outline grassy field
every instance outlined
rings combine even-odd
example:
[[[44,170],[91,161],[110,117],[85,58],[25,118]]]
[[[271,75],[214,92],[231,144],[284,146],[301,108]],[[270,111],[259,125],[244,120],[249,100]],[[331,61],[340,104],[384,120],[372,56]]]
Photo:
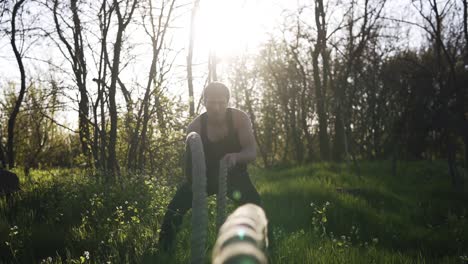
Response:
[[[359,176],[347,166],[331,164],[319,164],[288,169],[261,172],[256,182],[265,201],[265,207],[273,224],[273,231],[278,244],[276,250],[272,252],[273,263],[467,263],[468,249],[467,194],[456,194],[451,191],[445,164],[439,163],[416,162],[401,165],[396,176],[392,177],[389,163],[361,163]]]
[[[271,263],[468,263],[468,195],[452,192],[445,162],[415,162],[399,164],[397,175],[392,176],[389,162],[361,162],[358,171],[354,166],[320,163],[298,167],[277,168],[269,170],[252,169],[252,178],[260,193],[272,227],[273,239],[270,251]],[[3,200],[0,205],[0,263],[189,263],[190,251],[190,218],[188,214],[178,235],[176,249],[172,254],[164,254],[158,251],[157,241],[160,223],[166,206],[175,190],[158,177],[140,176],[127,177],[117,184],[110,185],[99,181],[83,171],[73,170],[33,171],[33,181],[24,184],[13,208],[7,208]],[[216,236],[215,223],[215,197],[209,199],[210,216],[209,235],[207,250],[208,257]]]

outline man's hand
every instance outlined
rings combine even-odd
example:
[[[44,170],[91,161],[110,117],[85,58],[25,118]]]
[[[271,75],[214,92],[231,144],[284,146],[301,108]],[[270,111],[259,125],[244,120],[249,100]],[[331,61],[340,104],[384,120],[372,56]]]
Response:
[[[237,153],[228,153],[222,158],[226,161],[226,165],[228,169],[229,169],[237,165],[238,161],[238,157]]]

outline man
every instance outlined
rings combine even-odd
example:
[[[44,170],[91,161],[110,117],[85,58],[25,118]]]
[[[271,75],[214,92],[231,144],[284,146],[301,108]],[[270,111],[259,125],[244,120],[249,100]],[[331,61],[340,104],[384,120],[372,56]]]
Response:
[[[204,89],[203,96],[206,112],[195,118],[188,127],[187,133],[196,132],[201,136],[205,155],[207,178],[207,194],[211,195],[217,193],[219,166],[220,160],[225,159],[228,168],[227,183],[227,193],[229,198],[241,204],[250,203],[260,205],[260,196],[250,180],[247,170],[247,163],[254,161],[256,157],[256,145],[250,120],[246,113],[234,108],[228,108],[230,94],[229,90],[224,84],[217,82],[212,82]],[[162,248],[167,250],[172,246],[177,227],[181,224],[183,216],[192,206],[191,176],[187,181],[181,185],[169,205],[162,224],[159,243]],[[187,160],[187,167],[186,172],[190,177],[191,169],[191,161]]]

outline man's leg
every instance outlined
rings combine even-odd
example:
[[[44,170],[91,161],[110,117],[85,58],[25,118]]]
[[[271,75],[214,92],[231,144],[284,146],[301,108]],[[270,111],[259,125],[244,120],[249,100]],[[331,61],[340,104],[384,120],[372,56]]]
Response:
[[[229,198],[235,201],[241,205],[243,204],[250,203],[256,204],[264,209],[262,205],[261,198],[256,189],[252,183],[248,174],[244,175],[233,175],[230,177],[228,177],[228,194]],[[274,246],[275,241],[273,235],[273,231],[271,221],[268,221],[268,235],[269,249],[270,251],[274,249],[275,245]]]
[[[238,175],[232,175],[228,176],[228,185],[227,187],[228,197],[234,201],[240,204],[252,203],[261,206],[261,200],[260,196],[251,181],[248,174],[242,174]]]
[[[192,192],[190,183],[186,182],[179,187],[175,195],[169,205],[165,214],[161,228],[159,239],[159,244],[160,248],[167,250],[171,248],[174,242],[174,241],[178,227],[181,225],[183,218],[184,214],[191,208],[192,204]]]

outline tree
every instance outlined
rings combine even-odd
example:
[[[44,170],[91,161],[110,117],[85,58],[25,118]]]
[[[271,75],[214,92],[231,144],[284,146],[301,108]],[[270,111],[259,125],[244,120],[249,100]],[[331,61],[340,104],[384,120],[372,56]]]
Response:
[[[109,102],[110,124],[107,167],[111,178],[115,178],[119,171],[118,167],[119,167],[116,156],[117,130],[118,117],[117,113],[116,94],[116,86],[118,78],[120,66],[120,57],[123,41],[123,35],[126,28],[131,20],[138,1],[136,0],[125,0],[125,12],[122,14],[121,8],[121,4],[118,0],[114,0],[113,3],[117,17],[117,30],[114,45],[112,66],[111,67],[111,82],[109,88],[109,96],[108,94]]]
[[[315,3],[315,18],[317,34],[316,42],[313,50],[311,49],[313,65],[313,72],[314,86],[316,98],[316,105],[319,123],[319,132],[320,156],[322,160],[329,160],[330,156],[328,131],[327,133],[328,125],[328,120],[326,108],[326,90],[328,86],[328,79],[330,76],[330,70],[329,57],[327,53],[327,34],[326,15],[324,9],[323,0],[317,0]],[[320,72],[319,57],[321,57],[322,63],[322,75]]]
[[[314,156],[313,137],[310,131],[310,126],[309,124],[312,119],[310,115],[312,111],[311,112],[311,107],[313,104],[312,100],[306,100],[311,97],[313,88],[311,86],[309,79],[309,75],[307,69],[307,65],[301,61],[300,50],[300,45],[299,45],[301,34],[302,34],[300,25],[298,20],[297,24],[297,28],[296,39],[295,44],[290,45],[290,49],[293,60],[297,67],[297,71],[296,75],[299,80],[298,86],[300,86],[300,120],[301,127],[307,143],[307,150],[308,154],[307,161],[311,162]]]
[[[199,5],[200,1],[199,0],[195,0],[194,5],[192,9],[191,16],[189,41],[189,45],[187,59],[187,77],[189,97],[189,113],[190,117],[194,117],[195,113],[194,103],[193,84],[192,64],[195,35],[195,20],[199,9]]]
[[[98,77],[93,79],[97,86],[97,96],[96,100],[93,104],[93,110],[94,128],[93,153],[96,163],[96,167],[100,168],[103,172],[107,170],[107,155],[106,148],[107,146],[106,115],[105,111],[106,107],[106,98],[108,97],[106,91],[107,88],[106,83],[107,71],[110,65],[109,56],[107,49],[107,42],[109,29],[114,8],[107,8],[108,4],[106,0],[103,0],[100,7],[98,14],[100,34],[100,44],[98,66]],[[100,124],[98,122],[98,110],[99,108]],[[128,101],[127,105],[132,105]],[[128,100],[127,95],[124,99]],[[131,112],[130,108],[129,112]]]
[[[465,167],[468,175],[468,106],[462,103],[468,101],[468,94],[467,89],[461,89],[462,93],[460,97],[459,102],[463,104],[459,104],[459,108],[463,115],[462,122],[462,129],[461,129],[463,137],[465,149]],[[466,73],[468,65],[468,0],[462,0],[463,4],[463,34],[465,43],[464,50],[463,63],[464,67],[460,70]],[[465,84],[468,82],[467,74],[464,74],[464,78],[460,79],[460,83]]]
[[[8,121],[7,150],[7,154],[8,166],[11,168],[15,167],[15,156],[14,143],[15,127],[16,119],[20,109],[24,96],[26,92],[26,76],[23,62],[22,55],[18,49],[16,41],[17,33],[16,20],[21,8],[25,1],[26,0],[19,0],[14,5],[11,17],[11,39],[10,43],[14,52],[20,73],[20,77],[21,81],[20,86],[20,91],[15,103],[13,109],[10,114]]]
[[[87,158],[88,162],[87,166],[92,166],[90,151],[91,141],[89,123],[90,125],[89,114],[89,102],[86,79],[87,77],[87,66],[85,58],[83,34],[82,26],[79,15],[79,2],[76,0],[70,0],[69,5],[65,5],[71,13],[71,24],[69,21],[65,21],[63,15],[58,16],[58,12],[63,13],[67,12],[67,10],[58,10],[59,4],[59,0],[54,0],[52,9],[56,30],[60,40],[65,47],[67,54],[61,49],[63,55],[69,62],[72,68],[74,75],[76,84],[80,95],[78,112],[79,120],[79,136],[81,144],[81,148],[83,155]],[[62,28],[62,24],[66,24],[71,32],[72,39],[70,40],[66,38],[66,34]]]
[[[375,1],[375,5],[371,5],[371,0],[365,0],[363,4],[363,12],[360,17],[355,18],[358,7],[356,1],[353,0],[347,13],[347,38],[343,45],[344,51],[338,50],[338,54],[342,54],[342,59],[336,61],[338,69],[336,79],[333,84],[335,104],[334,105],[335,125],[334,123],[335,136],[333,144],[333,155],[335,160],[340,161],[344,159],[349,152],[354,153],[350,148],[353,138],[349,136],[351,133],[351,125],[353,117],[353,105],[357,103],[356,85],[355,82],[359,77],[363,67],[362,62],[362,57],[371,40],[377,38],[382,11],[386,3],[386,0],[381,0]]]
[[[2,138],[3,140],[3,136],[4,135],[0,134],[0,164],[2,168],[5,168],[6,166],[6,160],[4,152],[3,142]],[[2,133],[2,127],[0,127],[0,133]]]
[[[159,78],[164,78],[165,72],[159,71],[162,67],[158,69],[158,63],[164,63],[163,56],[163,46],[165,42],[165,38],[174,8],[175,1],[173,0],[168,4],[163,1],[158,16],[154,15],[151,1],[148,2],[150,9],[142,11],[149,14],[143,16],[145,21],[147,16],[149,20],[149,28],[145,27],[146,34],[151,38],[152,52],[152,57],[144,97],[140,105],[134,130],[131,134],[131,140],[127,160],[128,169],[136,169],[134,168],[144,169],[145,165],[145,154],[147,150],[147,137],[149,122],[151,117],[150,104],[150,97],[160,98],[158,92],[161,87],[163,81]],[[160,126],[164,126],[161,114],[159,114]],[[154,107],[161,108],[161,104],[156,104]],[[164,10],[168,7],[168,11]]]
[[[463,179],[458,170],[456,163],[456,142],[459,135],[467,137],[461,133],[466,132],[466,121],[464,106],[466,103],[463,88],[457,84],[456,63],[457,61],[456,57],[457,51],[450,48],[451,44],[446,43],[449,37],[446,32],[447,16],[455,2],[447,0],[441,8],[437,0],[425,1],[415,1],[411,1],[423,19],[426,24],[423,28],[429,36],[433,46],[432,48],[435,59],[434,80],[439,90],[440,118],[439,123],[447,149],[447,159],[453,187],[457,190],[462,191],[464,183]],[[425,11],[426,4],[430,10]],[[465,17],[462,22],[465,23]]]

